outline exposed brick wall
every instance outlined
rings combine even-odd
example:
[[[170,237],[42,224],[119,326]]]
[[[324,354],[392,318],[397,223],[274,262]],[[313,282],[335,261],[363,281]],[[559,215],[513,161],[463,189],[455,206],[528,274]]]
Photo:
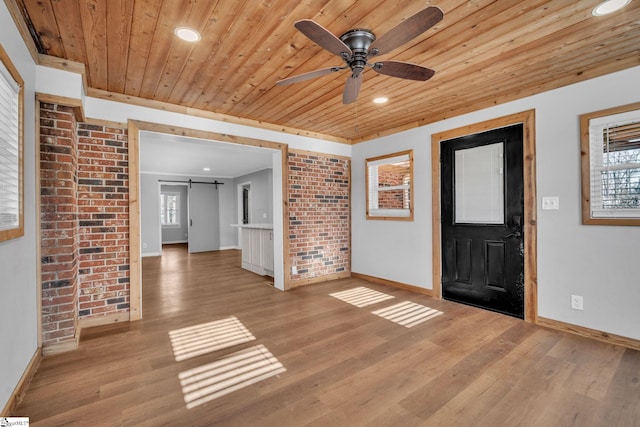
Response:
[[[50,104],[42,103],[40,113],[40,172],[41,198],[40,211],[41,231],[42,315],[43,343],[48,344],[75,338],[78,317],[78,247],[79,243],[77,213],[77,150],[76,121],[71,108]]]
[[[75,338],[78,320],[83,317],[94,316],[129,310],[129,257],[128,168],[127,130],[123,129],[77,123],[71,108],[47,103],[40,103],[41,237],[43,341],[44,346]]]
[[[399,209],[408,208],[408,199],[409,195],[407,190],[389,190],[378,192],[378,207],[382,209]],[[409,178],[408,173],[401,171],[399,172],[387,167],[383,168],[378,168],[378,177],[380,185],[384,187],[397,186],[403,185],[405,183],[405,179]]]
[[[320,154],[291,150],[288,156],[289,223],[290,237],[290,262],[297,267],[298,274],[292,276],[292,281],[317,278],[338,273],[350,272],[350,160]]]
[[[79,309],[80,317],[110,313],[129,310],[129,254],[128,173],[127,130],[81,123],[78,127],[78,209],[80,238],[79,277],[80,286]]]

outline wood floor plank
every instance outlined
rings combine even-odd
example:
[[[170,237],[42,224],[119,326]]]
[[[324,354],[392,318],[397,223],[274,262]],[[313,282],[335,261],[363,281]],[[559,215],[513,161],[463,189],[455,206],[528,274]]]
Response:
[[[640,352],[532,325],[518,319],[353,278],[343,279],[282,292],[265,284],[264,278],[240,268],[240,253],[235,250],[188,255],[184,246],[172,245],[163,249],[163,256],[143,259],[143,320],[136,322],[102,326],[84,330],[78,350],[44,358],[15,415],[29,416],[32,426],[122,425],[127,426],[187,425],[200,426],[303,426],[467,426],[640,426]],[[216,321],[234,316],[256,339],[176,361],[171,341],[171,332]],[[408,329],[371,312],[405,301],[422,305],[444,313]],[[329,295],[362,286],[389,295],[393,298],[361,309]],[[183,379],[197,371],[188,384],[197,384],[207,401],[187,409]],[[264,350],[286,370],[262,377],[258,367],[265,368]],[[236,369],[234,363],[242,354],[253,354],[247,363]],[[224,393],[226,383],[240,384],[232,392]],[[221,390],[214,400],[212,390]],[[203,343],[202,335],[192,343]]]

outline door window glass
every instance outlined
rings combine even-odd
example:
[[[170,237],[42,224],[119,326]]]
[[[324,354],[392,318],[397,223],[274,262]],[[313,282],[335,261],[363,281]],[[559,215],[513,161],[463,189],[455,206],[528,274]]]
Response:
[[[502,142],[465,149],[455,150],[454,166],[455,174],[454,178],[455,204],[455,223],[504,224],[504,175],[503,170],[504,146]]]

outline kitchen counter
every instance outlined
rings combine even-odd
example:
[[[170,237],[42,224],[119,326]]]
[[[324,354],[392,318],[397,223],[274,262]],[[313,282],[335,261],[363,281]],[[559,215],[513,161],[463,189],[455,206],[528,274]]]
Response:
[[[273,224],[260,224],[256,223],[254,224],[231,224],[232,227],[246,228],[251,229],[262,229],[273,230]]]
[[[238,227],[241,231],[240,244],[241,248],[242,268],[249,270],[260,275],[266,275],[273,276],[274,263],[273,248],[273,224],[261,224],[255,223],[253,224],[231,224],[231,226]]]

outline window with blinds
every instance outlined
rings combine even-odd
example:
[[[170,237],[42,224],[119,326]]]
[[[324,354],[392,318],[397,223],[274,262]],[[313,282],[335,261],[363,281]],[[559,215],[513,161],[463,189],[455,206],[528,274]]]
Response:
[[[638,220],[640,225],[640,109],[628,110],[589,118],[588,123],[588,151],[589,171],[583,170],[583,174],[588,173],[589,194],[588,201],[588,218],[582,218],[586,224],[595,219],[594,223],[606,223],[607,219],[618,220]],[[605,220],[605,222],[600,222],[596,220]],[[583,217],[585,209],[583,205]]]
[[[160,209],[161,225],[166,226],[180,226],[179,215],[179,193],[161,193],[161,204]]]
[[[413,220],[412,198],[413,190],[412,184],[413,180],[413,161],[412,150],[368,159],[366,161],[367,174],[366,178],[367,184],[367,219],[396,219]]]
[[[5,51],[0,46],[0,182],[0,241],[22,236],[24,231],[23,226],[22,203],[22,144],[21,126],[22,112],[22,87],[23,83],[18,73],[11,63]]]

